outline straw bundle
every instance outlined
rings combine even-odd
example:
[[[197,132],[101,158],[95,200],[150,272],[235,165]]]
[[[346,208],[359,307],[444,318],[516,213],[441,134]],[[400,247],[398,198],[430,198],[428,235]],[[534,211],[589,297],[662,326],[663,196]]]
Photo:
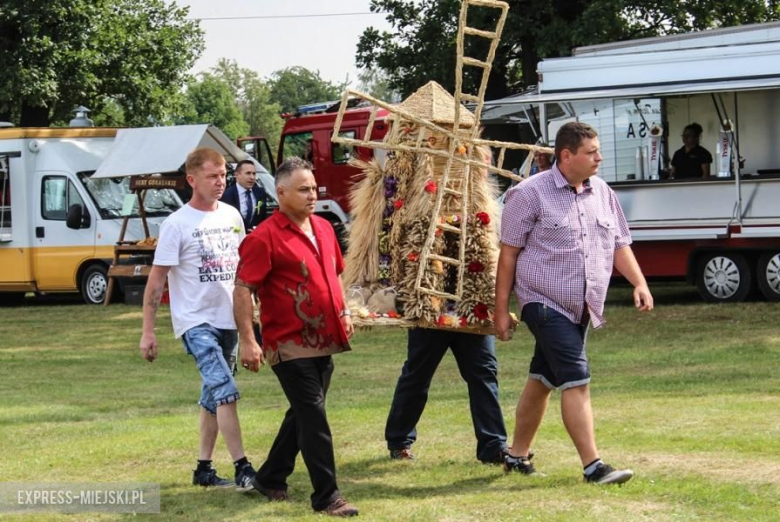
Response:
[[[410,96],[399,105],[400,108],[415,116],[419,120],[427,121],[439,124],[453,125],[455,114],[454,97],[435,81],[430,81]],[[459,127],[473,127],[476,123],[476,117],[467,109],[461,106]],[[399,118],[393,113],[388,116],[388,120],[393,121]]]
[[[350,195],[351,212],[353,221],[349,232],[348,251],[345,260],[345,270],[342,277],[346,289],[355,285],[366,286],[375,281],[379,269],[378,264],[379,239],[378,232],[382,226],[382,209],[385,203],[384,188],[384,171],[376,160],[367,161],[353,160],[349,163],[365,172],[365,178],[355,185]]]

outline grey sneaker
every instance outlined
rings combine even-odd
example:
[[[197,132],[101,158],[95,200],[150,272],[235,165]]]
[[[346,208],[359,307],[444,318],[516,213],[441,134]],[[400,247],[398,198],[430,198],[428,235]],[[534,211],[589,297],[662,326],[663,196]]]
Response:
[[[504,460],[503,468],[506,473],[517,472],[529,476],[545,477],[545,475],[537,471],[534,466],[527,457],[515,457],[508,453],[507,453]]]
[[[634,475],[633,471],[629,469],[621,470],[617,470],[608,464],[600,463],[591,475],[584,475],[584,480],[589,483],[602,484],[621,484],[630,480]]]
[[[224,479],[218,476],[214,468],[203,471],[193,470],[193,485],[197,485],[205,487],[213,487],[222,488],[233,487],[234,483],[230,480]]]
[[[240,492],[246,492],[253,489],[252,481],[256,473],[251,463],[247,463],[235,472],[235,479],[236,489]]]

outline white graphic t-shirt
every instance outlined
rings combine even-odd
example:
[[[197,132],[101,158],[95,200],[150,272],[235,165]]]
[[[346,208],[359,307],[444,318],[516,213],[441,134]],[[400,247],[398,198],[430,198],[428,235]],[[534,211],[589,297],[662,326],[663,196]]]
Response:
[[[172,322],[176,339],[191,328],[206,323],[219,329],[235,329],[232,305],[235,273],[239,258],[238,247],[245,234],[242,219],[237,209],[219,201],[217,210],[205,212],[186,205],[169,216],[162,224],[153,264],[171,267],[168,278]]]

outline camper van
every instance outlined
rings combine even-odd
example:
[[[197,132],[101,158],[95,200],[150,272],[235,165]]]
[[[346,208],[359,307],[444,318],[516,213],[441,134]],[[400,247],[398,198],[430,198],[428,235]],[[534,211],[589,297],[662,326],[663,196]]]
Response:
[[[539,136],[549,142],[559,127],[567,121],[580,121],[594,126],[599,133],[603,159],[599,174],[617,192],[634,238],[633,249],[645,274],[651,278],[684,279],[696,285],[703,299],[712,302],[741,301],[753,294],[774,302],[780,299],[780,140],[780,22],[576,48],[572,57],[543,60],[538,66],[539,82],[536,91],[486,103],[484,119],[529,122],[540,121]],[[675,151],[681,148],[683,130],[693,122],[703,127],[700,144],[713,155],[709,176],[670,180],[670,163]]]
[[[85,302],[92,304],[102,303],[106,294],[109,268],[114,258],[114,247],[120,236],[126,241],[142,240],[147,236],[136,198],[131,193],[131,176],[178,173],[188,153],[197,146],[210,146],[222,152],[230,164],[248,158],[220,130],[208,125],[181,126],[128,129],[102,128],[0,128],[0,284],[0,302],[19,302],[27,292],[46,293],[80,292]],[[143,201],[146,225],[149,237],[157,237],[162,220],[182,206],[182,200],[173,189],[163,188],[146,191]],[[270,175],[258,165],[263,184],[273,183]]]
[[[0,132],[0,264],[0,301],[19,302],[26,292],[80,292],[86,302],[96,304],[103,302],[107,284],[107,272],[113,256],[113,246],[120,234],[124,196],[129,193],[129,178],[94,180],[91,176],[111,149],[117,130],[109,128],[2,128]],[[151,234],[156,236],[161,220],[181,206],[181,200],[171,191],[162,190],[151,193],[145,204]],[[144,234],[138,219],[129,219],[127,236],[142,240]],[[132,216],[138,217],[137,207]]]

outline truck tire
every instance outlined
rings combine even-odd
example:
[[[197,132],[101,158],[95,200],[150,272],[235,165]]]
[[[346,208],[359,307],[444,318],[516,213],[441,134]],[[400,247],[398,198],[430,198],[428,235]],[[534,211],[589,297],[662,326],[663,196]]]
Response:
[[[334,229],[342,254],[346,254],[347,248],[348,233],[346,227],[343,223],[339,222],[331,221],[331,223]]]
[[[714,303],[737,302],[744,301],[750,292],[751,286],[751,275],[749,266],[743,254],[731,252],[715,252],[705,254],[700,258],[696,275],[697,288],[702,298],[706,301]]]
[[[108,281],[107,272],[107,267],[101,263],[89,265],[82,275],[80,284],[81,294],[86,303],[95,305],[103,303],[106,295]]]
[[[16,306],[21,305],[23,301],[25,296],[25,292],[0,292],[0,307],[5,306]]]
[[[761,255],[758,261],[756,275],[758,282],[759,289],[766,299],[773,302],[780,301],[780,252],[769,252]]]

